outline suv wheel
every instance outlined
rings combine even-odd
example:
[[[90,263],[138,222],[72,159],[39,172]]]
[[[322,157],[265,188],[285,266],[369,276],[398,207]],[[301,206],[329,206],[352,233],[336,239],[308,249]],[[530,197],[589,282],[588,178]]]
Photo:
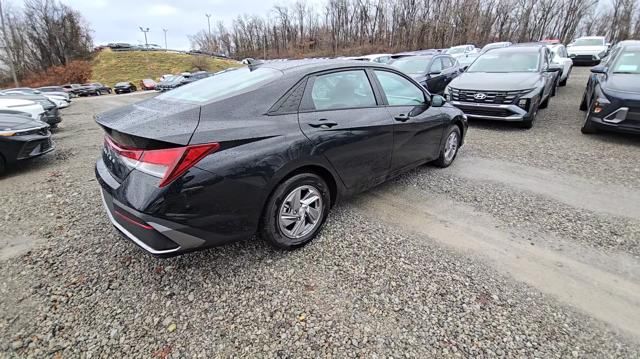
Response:
[[[310,173],[302,173],[289,178],[278,186],[270,197],[262,217],[260,229],[260,236],[275,247],[289,250],[301,247],[312,241],[321,229],[327,217],[331,203],[330,192],[326,182],[316,174]]]
[[[446,136],[444,141],[441,147],[440,152],[439,158],[434,162],[437,167],[445,168],[451,165],[455,159],[459,150],[461,141],[461,133],[459,127],[455,125],[451,125],[446,132]]]

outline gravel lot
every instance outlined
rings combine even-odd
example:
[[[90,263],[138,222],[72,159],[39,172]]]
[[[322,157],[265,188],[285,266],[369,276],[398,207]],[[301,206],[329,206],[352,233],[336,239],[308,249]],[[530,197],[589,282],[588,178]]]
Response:
[[[635,357],[640,357],[640,137],[607,134],[586,137],[579,132],[583,114],[577,110],[588,68],[575,68],[568,86],[561,89],[531,131],[498,123],[472,122],[467,143],[453,166],[444,170],[424,166],[336,207],[319,239],[296,252],[281,252],[255,239],[167,260],[151,258],[115,232],[103,211],[92,167],[100,151],[102,133],[91,117],[97,112],[143,99],[145,94],[78,99],[64,112],[55,153],[26,163],[0,180],[0,357],[140,357],[172,358],[249,356],[264,357]]]

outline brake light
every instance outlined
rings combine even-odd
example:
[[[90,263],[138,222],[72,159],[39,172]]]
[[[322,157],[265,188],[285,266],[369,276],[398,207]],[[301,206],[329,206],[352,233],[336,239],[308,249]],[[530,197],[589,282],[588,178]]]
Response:
[[[117,145],[110,137],[105,136],[105,144],[112,148],[121,158],[126,165],[161,179],[159,187],[164,187],[182,175],[203,158],[209,154],[217,151],[220,147],[219,143],[211,143],[154,150],[147,150],[130,148]]]

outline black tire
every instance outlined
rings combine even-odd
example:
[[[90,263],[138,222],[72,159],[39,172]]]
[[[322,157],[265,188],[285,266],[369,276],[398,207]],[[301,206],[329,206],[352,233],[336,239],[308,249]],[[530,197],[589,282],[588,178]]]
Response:
[[[597,129],[593,123],[590,119],[591,115],[591,107],[590,105],[587,111],[583,125],[581,128],[581,132],[584,134],[593,134],[597,132]]]
[[[538,108],[540,109],[544,109],[548,107],[550,100],[550,96],[551,98],[550,94],[545,100],[540,103]]]
[[[440,150],[440,153],[438,159],[434,161],[435,165],[442,168],[445,168],[451,165],[457,156],[460,146],[462,138],[460,128],[456,125],[450,125],[448,129],[445,132]],[[453,151],[453,155],[447,153],[450,137],[451,135],[455,136],[455,140],[457,143]]]
[[[4,173],[6,169],[6,164],[4,159],[2,155],[0,155],[0,175],[1,177]]]
[[[588,108],[587,96],[586,89],[583,94],[581,102],[579,108],[582,111],[586,111]]]
[[[307,244],[313,240],[322,228],[327,217],[331,203],[331,197],[330,190],[325,181],[319,176],[313,173],[302,173],[293,176],[281,183],[274,191],[271,195],[264,210],[261,220],[259,232],[260,237],[275,247],[288,250],[299,248]],[[320,216],[312,230],[300,238],[291,238],[284,233],[280,225],[280,212],[287,197],[300,187],[310,187],[316,190],[320,194],[322,207],[320,211]],[[306,212],[302,217],[306,218]]]
[[[531,115],[523,120],[520,124],[519,122],[519,127],[526,129],[530,129],[533,127],[537,117],[538,110],[538,106],[536,105],[535,109]]]
[[[557,93],[557,90],[559,85],[559,81],[557,79],[554,83],[550,97],[555,97]]]

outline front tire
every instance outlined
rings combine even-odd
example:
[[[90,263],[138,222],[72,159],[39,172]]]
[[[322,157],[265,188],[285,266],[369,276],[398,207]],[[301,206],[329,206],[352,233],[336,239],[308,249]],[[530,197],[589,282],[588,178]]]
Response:
[[[590,118],[591,117],[591,113],[592,111],[590,106],[587,110],[587,111],[583,125],[581,128],[581,132],[584,134],[593,134],[597,132],[597,129],[593,123]]]
[[[327,217],[331,203],[331,197],[329,188],[324,180],[316,174],[310,173],[303,173],[292,176],[279,185],[274,191],[268,201],[262,217],[259,234],[262,238],[275,247],[288,250],[296,249],[305,245],[312,241],[322,228]]]
[[[438,158],[434,163],[437,167],[445,168],[451,165],[455,159],[459,150],[462,138],[461,133],[459,127],[455,125],[451,125],[445,133],[445,139],[442,145],[440,150],[440,154]]]

